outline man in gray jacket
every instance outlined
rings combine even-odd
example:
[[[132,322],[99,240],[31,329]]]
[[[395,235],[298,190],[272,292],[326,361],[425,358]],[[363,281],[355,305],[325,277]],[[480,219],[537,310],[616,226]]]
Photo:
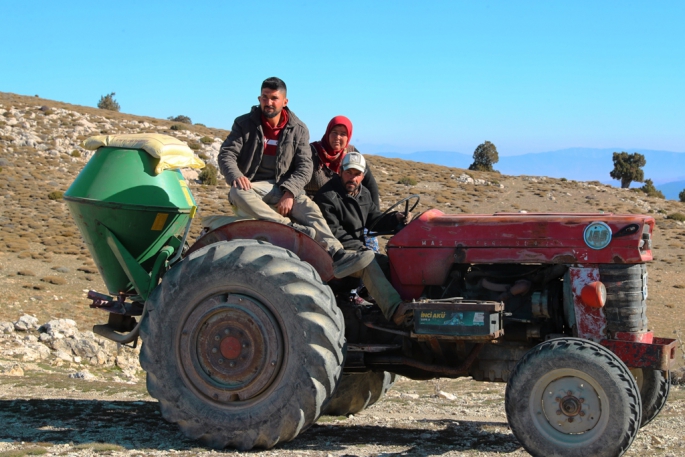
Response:
[[[250,112],[235,119],[231,132],[222,145],[218,158],[220,169],[231,189],[229,193],[229,200],[235,208],[238,215],[247,218],[262,219],[289,225],[308,235],[325,247],[333,259],[334,276],[343,277],[364,268],[373,261],[373,253],[365,252],[345,251],[342,245],[332,234],[318,207],[305,195],[304,187],[311,179],[313,171],[308,128],[287,106],[287,87],[280,78],[270,77],[262,83],[258,106],[254,106]]]

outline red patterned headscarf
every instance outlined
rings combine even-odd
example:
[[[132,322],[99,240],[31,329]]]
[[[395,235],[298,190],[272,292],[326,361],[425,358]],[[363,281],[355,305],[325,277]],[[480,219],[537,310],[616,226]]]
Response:
[[[349,146],[353,130],[351,121],[346,116],[335,116],[329,123],[321,141],[313,143],[318,153],[319,158],[322,165],[327,167],[333,171],[339,173],[342,160],[346,153],[347,146]],[[346,127],[348,135],[348,142],[342,150],[334,151],[330,145],[328,138],[332,129],[339,124]]]

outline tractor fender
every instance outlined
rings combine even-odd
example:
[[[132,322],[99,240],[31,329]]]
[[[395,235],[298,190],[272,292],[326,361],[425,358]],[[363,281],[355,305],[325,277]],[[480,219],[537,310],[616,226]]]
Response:
[[[186,252],[185,256],[208,245],[219,242],[241,239],[252,239],[267,242],[271,244],[291,251],[301,259],[313,266],[323,281],[330,281],[333,277],[332,258],[327,252],[317,241],[289,226],[276,222],[261,220],[242,220],[223,225],[208,232],[199,238]]]

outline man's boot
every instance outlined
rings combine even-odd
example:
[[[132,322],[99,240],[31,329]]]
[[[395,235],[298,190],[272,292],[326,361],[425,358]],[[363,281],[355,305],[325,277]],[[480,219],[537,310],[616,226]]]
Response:
[[[409,318],[413,317],[413,311],[411,307],[411,303],[403,302],[397,308],[393,314],[392,320],[396,325],[401,326],[405,326]]]
[[[334,277],[340,279],[348,276],[367,267],[375,258],[374,252],[370,250],[360,251],[352,251],[340,249],[333,256],[333,271]]]

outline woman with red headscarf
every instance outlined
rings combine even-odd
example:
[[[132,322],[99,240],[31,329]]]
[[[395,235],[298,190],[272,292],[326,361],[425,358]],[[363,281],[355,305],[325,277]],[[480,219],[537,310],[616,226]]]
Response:
[[[353,130],[351,121],[346,116],[335,116],[329,123],[321,140],[311,143],[314,171],[310,183],[304,188],[307,194],[312,196],[327,182],[336,174],[339,174],[342,160],[347,153],[353,151],[359,152],[350,142]],[[367,161],[367,166],[362,183],[370,192],[374,203],[379,207],[379,194],[377,184],[372,174]]]

